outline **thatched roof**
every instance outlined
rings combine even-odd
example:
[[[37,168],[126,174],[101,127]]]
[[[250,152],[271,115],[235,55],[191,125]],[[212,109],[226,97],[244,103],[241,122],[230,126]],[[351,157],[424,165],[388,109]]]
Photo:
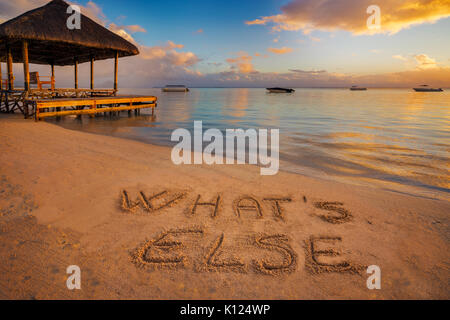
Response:
[[[12,49],[13,62],[22,62],[22,40],[28,40],[29,62],[37,64],[73,65],[75,56],[79,63],[90,61],[92,55],[97,60],[114,58],[116,51],[120,57],[140,54],[138,48],[118,35],[110,31],[82,14],[81,19],[81,29],[68,30],[66,22],[69,16],[67,12],[68,4],[61,0],[53,0],[45,6],[29,11],[0,25],[0,61],[5,61],[7,44]]]

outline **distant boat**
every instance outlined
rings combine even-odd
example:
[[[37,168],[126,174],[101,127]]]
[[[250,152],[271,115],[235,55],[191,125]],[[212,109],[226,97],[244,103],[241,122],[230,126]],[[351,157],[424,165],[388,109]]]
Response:
[[[352,91],[363,91],[367,90],[367,88],[363,87],[353,86],[349,89]]]
[[[161,90],[164,92],[189,92],[189,90],[186,86],[182,85],[167,85]]]
[[[271,93],[291,93],[295,92],[295,90],[290,88],[285,88],[276,87],[272,88],[266,88],[266,90],[267,90]]]
[[[441,92],[444,90],[441,88],[434,88],[430,87],[427,85],[421,85],[421,86],[417,88],[412,88],[417,92]]]

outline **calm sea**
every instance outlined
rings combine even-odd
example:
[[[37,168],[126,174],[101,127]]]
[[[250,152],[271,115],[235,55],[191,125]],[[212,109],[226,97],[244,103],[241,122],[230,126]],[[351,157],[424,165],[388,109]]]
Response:
[[[177,128],[193,130],[193,120],[202,120],[204,130],[215,127],[224,131],[228,128],[280,128],[280,169],[322,178],[372,186],[425,197],[450,198],[450,90],[440,93],[417,93],[409,89],[371,89],[367,91],[353,92],[346,89],[297,89],[294,94],[269,94],[263,89],[248,89],[242,88],[224,89],[220,88],[194,89],[187,93],[164,93],[159,89],[121,89],[120,94],[157,95],[159,104],[154,118],[149,111],[143,111],[140,116],[128,117],[126,112],[117,118],[102,117],[78,119],[67,117],[60,121],[49,120],[67,128],[137,140],[153,144],[172,146],[176,143],[170,141],[171,132]]]

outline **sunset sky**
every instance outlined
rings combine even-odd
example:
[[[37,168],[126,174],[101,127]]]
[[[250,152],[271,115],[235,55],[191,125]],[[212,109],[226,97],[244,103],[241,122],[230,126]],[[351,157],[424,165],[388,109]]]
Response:
[[[450,0],[256,0],[224,1],[200,0],[178,1],[97,0],[71,2],[82,6],[82,13],[135,43],[141,52],[140,56],[121,59],[119,63],[120,73],[120,86],[125,87],[146,87],[159,86],[171,83],[182,83],[191,86],[248,87],[263,87],[273,85],[296,87],[329,87],[356,84],[370,86],[411,86],[424,83],[437,86],[450,87]],[[40,0],[0,0],[0,23],[48,2]],[[98,62],[96,82],[100,87],[111,83],[112,61]],[[365,10],[374,3],[381,8],[381,28],[377,30],[368,30],[366,22],[370,15]],[[70,84],[72,73],[70,67],[57,68],[57,82],[66,85]],[[82,84],[88,85],[88,64],[84,64],[80,70]],[[21,65],[15,65],[19,80]],[[45,71],[46,67],[33,68]]]

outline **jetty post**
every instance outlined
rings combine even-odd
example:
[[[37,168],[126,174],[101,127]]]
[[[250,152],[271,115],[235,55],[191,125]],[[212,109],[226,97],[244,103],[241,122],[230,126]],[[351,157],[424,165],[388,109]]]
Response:
[[[113,88],[116,92],[118,89],[118,53],[116,50],[114,57],[114,86]]]
[[[94,58],[95,57],[91,56],[90,63],[90,89],[93,90],[94,88]]]
[[[13,66],[13,60],[11,48],[8,44],[7,46],[7,63],[8,81],[8,90],[14,90],[14,85]]]

